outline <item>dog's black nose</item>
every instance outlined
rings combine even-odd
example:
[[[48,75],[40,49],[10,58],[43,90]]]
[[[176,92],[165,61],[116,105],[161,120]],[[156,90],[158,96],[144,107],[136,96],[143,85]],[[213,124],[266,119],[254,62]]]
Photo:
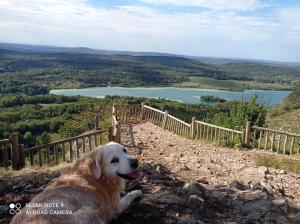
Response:
[[[137,159],[130,159],[130,166],[134,169],[136,169],[137,168],[139,164]]]

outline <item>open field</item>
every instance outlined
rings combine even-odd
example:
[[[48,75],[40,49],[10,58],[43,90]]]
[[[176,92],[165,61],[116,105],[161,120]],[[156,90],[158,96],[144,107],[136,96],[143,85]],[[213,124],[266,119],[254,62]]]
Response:
[[[202,77],[190,76],[188,81],[187,81],[180,83],[173,84],[174,86],[179,87],[188,87],[197,88],[212,89],[216,89],[234,91],[241,91],[245,89],[261,89],[280,90],[285,90],[294,88],[290,85],[286,84],[280,84],[266,83],[251,81],[228,80],[220,80],[212,78]]]

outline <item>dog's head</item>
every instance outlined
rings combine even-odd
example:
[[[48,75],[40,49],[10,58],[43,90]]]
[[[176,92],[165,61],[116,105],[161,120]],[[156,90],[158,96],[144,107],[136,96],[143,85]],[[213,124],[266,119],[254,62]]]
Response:
[[[91,174],[97,179],[98,179],[102,176],[116,177],[120,177],[127,180],[132,180],[140,178],[140,174],[138,170],[138,164],[139,166],[138,160],[128,155],[126,149],[123,145],[113,142],[111,142],[103,146],[94,150],[89,156],[90,162],[88,166]]]

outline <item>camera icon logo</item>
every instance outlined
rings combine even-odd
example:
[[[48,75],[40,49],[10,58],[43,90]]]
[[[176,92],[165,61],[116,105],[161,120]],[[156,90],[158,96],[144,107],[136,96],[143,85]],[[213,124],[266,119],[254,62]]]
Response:
[[[9,206],[10,210],[9,209],[9,213],[13,215],[14,214],[20,214],[21,212],[21,204],[20,203],[16,203],[16,204],[11,203]]]

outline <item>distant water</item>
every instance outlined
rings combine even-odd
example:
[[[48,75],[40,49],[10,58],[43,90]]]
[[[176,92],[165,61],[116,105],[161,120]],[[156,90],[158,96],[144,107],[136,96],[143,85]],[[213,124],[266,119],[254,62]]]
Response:
[[[79,95],[84,96],[96,97],[100,98],[109,95],[129,96],[138,97],[158,98],[162,98],[179,101],[179,102],[190,103],[195,104],[206,103],[200,100],[200,96],[207,95],[212,95],[217,96],[223,98],[227,100],[250,100],[254,95],[258,95],[258,102],[262,103],[268,106],[273,106],[278,103],[292,91],[283,91],[261,90],[246,90],[242,92],[236,92],[208,89],[186,88],[165,87],[157,88],[150,88],[138,87],[134,88],[116,87],[93,87],[95,88],[73,89],[69,89],[51,90],[50,92],[53,94],[57,94],[69,96]]]

